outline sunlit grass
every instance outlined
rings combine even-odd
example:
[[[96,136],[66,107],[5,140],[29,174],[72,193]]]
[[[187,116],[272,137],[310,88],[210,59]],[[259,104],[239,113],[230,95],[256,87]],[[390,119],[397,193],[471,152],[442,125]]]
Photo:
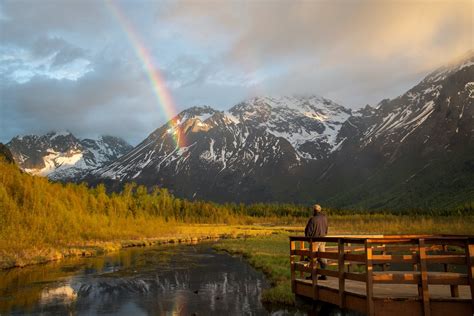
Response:
[[[147,246],[156,244],[190,242],[203,239],[218,238],[246,238],[258,235],[267,235],[272,233],[273,228],[238,225],[195,224],[187,225],[176,223],[172,225],[165,225],[159,222],[152,222],[145,223],[129,221],[127,230],[111,230],[109,236],[105,231],[103,235],[98,235],[94,232],[96,238],[78,239],[65,243],[45,243],[29,242],[29,238],[23,238],[22,242],[11,240],[0,240],[0,268],[25,265],[60,259],[66,256],[91,256],[119,250],[124,247],[133,246]]]
[[[358,214],[352,215],[334,215],[329,217],[330,227],[330,234],[425,234],[465,234],[469,235],[474,234],[474,216],[428,216],[424,215],[422,216],[416,215],[412,216],[406,215],[380,214],[372,214],[368,215]]]

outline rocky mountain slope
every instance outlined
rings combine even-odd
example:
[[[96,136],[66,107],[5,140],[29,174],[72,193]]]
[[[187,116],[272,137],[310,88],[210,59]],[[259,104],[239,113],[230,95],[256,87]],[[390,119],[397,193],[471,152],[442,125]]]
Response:
[[[35,175],[46,176],[54,180],[73,181],[82,179],[89,172],[115,160],[128,151],[132,149],[132,146],[128,144],[122,139],[110,136],[102,136],[98,140],[86,139],[81,140],[77,138],[69,132],[51,132],[41,136],[34,135],[18,136],[12,139],[7,145],[20,168],[29,173]]]
[[[13,156],[7,146],[2,143],[0,143],[0,157],[6,161],[8,163],[15,163]]]
[[[319,196],[326,199],[328,203],[342,207],[353,206],[364,208],[431,207],[448,207],[474,200],[474,54],[470,53],[463,59],[434,71],[414,87],[402,95],[392,100],[384,100],[375,108],[368,107],[349,118],[342,128],[340,136],[346,139],[339,152],[334,157],[329,169],[324,171],[319,182],[310,187],[310,192],[320,192]]]

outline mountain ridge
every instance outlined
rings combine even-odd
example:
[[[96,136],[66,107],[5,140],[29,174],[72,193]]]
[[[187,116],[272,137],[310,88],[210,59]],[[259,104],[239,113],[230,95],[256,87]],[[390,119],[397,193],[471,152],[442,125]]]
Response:
[[[35,175],[46,176],[52,180],[71,181],[77,180],[82,178],[90,171],[111,162],[133,147],[127,143],[122,139],[116,137],[104,135],[95,140],[86,138],[81,140],[77,138],[71,133],[66,131],[60,132],[52,131],[40,136],[36,135],[26,135],[14,137],[7,145],[20,168],[29,173]]]

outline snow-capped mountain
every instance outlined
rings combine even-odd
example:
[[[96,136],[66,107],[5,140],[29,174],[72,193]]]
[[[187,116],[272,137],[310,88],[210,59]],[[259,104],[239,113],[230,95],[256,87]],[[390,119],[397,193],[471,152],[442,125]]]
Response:
[[[369,208],[380,207],[396,207],[400,205],[408,205],[422,207],[434,205],[438,207],[447,206],[451,203],[474,200],[474,54],[471,52],[462,59],[436,70],[407,92],[392,100],[384,100],[378,104],[376,108],[367,107],[353,114],[341,128],[340,137],[347,137],[338,154],[333,157],[329,170],[322,172],[321,181],[310,188],[327,196],[330,203],[340,206],[356,205]]]
[[[149,185],[157,184],[169,188],[181,196],[194,197],[207,197],[211,194],[218,196],[220,201],[237,197],[242,198],[258,187],[265,191],[270,190],[272,176],[290,174],[293,169],[301,164],[301,157],[286,139],[273,135],[263,128],[259,128],[243,123],[228,113],[215,110],[209,107],[194,107],[181,112],[174,120],[175,124],[167,124],[156,130],[146,139],[131,151],[113,163],[97,171],[95,176],[123,181],[133,181]]]
[[[81,178],[90,171],[102,166],[113,161],[131,149],[133,147],[128,144],[122,139],[110,136],[102,136],[98,140],[86,139],[81,140],[77,138],[69,132],[51,132],[41,136],[35,135],[18,136],[13,138],[7,145],[11,151],[16,162],[23,170],[31,174],[45,176],[54,180],[77,180]]]
[[[259,97],[237,104],[227,111],[218,111],[208,107],[196,107],[183,111],[170,123],[159,128],[129,153],[95,172],[96,181],[111,179],[118,181],[133,181],[150,186],[158,185],[170,188],[177,196],[224,201],[279,201],[311,203],[316,200],[333,206],[373,208],[434,205],[438,199],[444,197],[445,205],[469,199],[474,191],[474,143],[473,139],[474,57],[472,53],[461,60],[436,70],[407,92],[392,100],[384,100],[375,107],[367,106],[357,111],[351,111],[327,99],[315,96],[299,97]],[[452,185],[462,188],[453,191]]]
[[[386,143],[393,142],[403,143],[421,127],[427,126],[430,118],[436,118],[441,111],[446,113],[446,121],[454,121],[459,122],[470,114],[463,111],[469,111],[474,97],[474,82],[472,76],[472,71],[474,64],[474,56],[468,59],[449,67],[443,67],[430,74],[416,86],[406,93],[391,101],[387,100],[379,104],[375,117],[375,123],[364,132],[364,146],[376,139],[383,138]],[[426,142],[432,137],[431,133],[426,133]],[[459,133],[459,127],[457,126],[453,133]],[[453,81],[457,77],[461,82]],[[450,129],[452,127],[449,123],[446,127]],[[464,83],[461,88],[457,83]]]
[[[351,110],[344,107],[330,100],[317,96],[299,97],[293,96],[287,97],[260,97],[238,104],[230,109],[229,113],[241,122],[246,125],[266,130],[267,132],[279,137],[286,139],[295,149],[302,158],[309,159],[320,159],[327,158],[329,154],[337,148],[340,140],[337,136],[342,125],[351,115]]]
[[[329,100],[315,96],[308,97],[260,97],[239,104],[224,112],[218,111],[208,107],[193,107],[182,112],[171,122],[158,129],[132,151],[117,161],[99,171],[100,176],[122,180],[139,179],[147,168],[153,168],[157,173],[168,169],[176,176],[182,172],[190,172],[194,168],[213,167],[221,173],[226,169],[234,171],[246,169],[243,174],[254,173],[258,169],[277,163],[287,164],[286,170],[302,164],[306,160],[326,158],[337,146],[337,134],[342,124],[350,115],[351,111]],[[179,139],[180,146],[176,146],[175,139]]]

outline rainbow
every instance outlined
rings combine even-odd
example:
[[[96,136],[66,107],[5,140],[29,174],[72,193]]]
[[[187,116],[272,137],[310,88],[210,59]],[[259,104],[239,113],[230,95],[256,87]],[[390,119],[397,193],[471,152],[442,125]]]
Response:
[[[169,122],[169,132],[178,148],[184,146],[184,138],[180,136],[180,132],[177,127],[177,123],[174,119],[177,114],[177,110],[175,104],[171,95],[167,88],[165,80],[153,62],[153,58],[150,52],[145,46],[143,41],[119,5],[113,0],[104,0],[107,6],[116,18],[122,28],[135,52],[136,55],[142,64],[157,100],[165,114]]]

